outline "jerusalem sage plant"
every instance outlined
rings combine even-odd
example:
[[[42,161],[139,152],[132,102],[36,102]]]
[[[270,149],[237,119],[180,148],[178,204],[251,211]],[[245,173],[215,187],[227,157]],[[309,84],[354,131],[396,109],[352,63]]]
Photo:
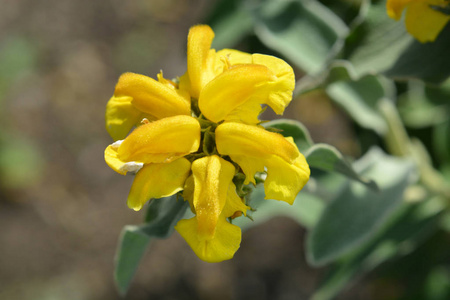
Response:
[[[304,253],[310,266],[329,266],[323,280],[315,286],[311,299],[332,299],[344,288],[377,266],[403,257],[421,247],[433,251],[433,245],[422,245],[441,230],[448,231],[448,176],[450,170],[448,100],[450,93],[450,60],[447,52],[450,40],[449,1],[440,0],[336,1],[301,0],[241,1],[222,0],[231,9],[223,10],[220,5],[209,22],[216,31],[216,39],[209,25],[191,27],[188,37],[187,73],[169,81],[160,73],[155,80],[142,75],[127,73],[121,76],[106,109],[107,130],[115,141],[105,151],[106,162],[120,174],[137,173],[128,198],[128,207],[137,210],[146,208],[144,225],[126,225],[121,234],[116,260],[115,279],[120,291],[125,294],[144,251],[153,239],[168,237],[176,229],[201,260],[217,262],[233,258],[240,245],[242,231],[276,216],[290,217],[307,231]],[[345,112],[351,124],[353,151],[348,154],[362,157],[348,160],[334,146],[313,142],[305,126],[297,121],[283,119],[267,122],[258,119],[265,106],[281,115],[293,97],[300,104],[312,90],[312,98],[335,104]],[[289,62],[269,55],[251,54],[229,49],[216,51],[210,47],[231,47],[238,42],[257,51],[273,53]],[[437,275],[446,279],[440,264],[428,275],[431,283]],[[417,135],[417,129],[432,131],[433,137],[424,139]],[[404,289],[405,299],[417,296],[414,289]],[[304,73],[296,82],[290,65]],[[411,274],[400,268],[405,279]],[[398,22],[403,13],[406,24]],[[419,288],[429,288],[426,280]]]

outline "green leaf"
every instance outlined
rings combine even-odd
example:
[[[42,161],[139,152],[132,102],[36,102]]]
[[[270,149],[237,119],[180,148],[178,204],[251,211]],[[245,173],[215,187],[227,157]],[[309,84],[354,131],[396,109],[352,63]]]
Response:
[[[450,76],[450,59],[449,55],[450,45],[450,22],[442,31],[434,42],[423,44],[415,40],[401,55],[392,67],[385,72],[387,76],[399,79],[412,78],[418,78],[428,82],[437,84],[441,83]]]
[[[278,119],[262,124],[266,129],[274,128],[278,129],[283,136],[288,137],[292,137],[301,153],[310,148],[314,144],[308,131],[304,125],[298,121],[286,119]]]
[[[408,90],[399,97],[398,108],[402,119],[406,126],[414,128],[422,128],[437,125],[442,123],[449,119],[450,105],[448,100],[450,97],[450,80],[449,80],[440,86],[427,86],[424,82],[416,80],[412,80],[408,82]]]
[[[364,20],[367,8],[370,4],[368,0],[351,0],[349,1],[345,0],[341,1],[331,0],[320,0],[321,3],[331,10],[341,19],[347,24],[351,27],[354,26]]]
[[[378,110],[378,106],[381,99],[385,98],[394,99],[394,89],[393,84],[379,76],[369,75],[355,81],[340,81],[332,83],[325,89],[330,98],[343,107],[352,118],[356,122],[362,127],[374,130],[380,135],[384,135],[387,130],[387,125],[383,117]]]
[[[342,46],[343,39],[348,33],[348,27],[333,12],[316,0],[289,0],[287,1],[277,0],[266,1],[254,11],[255,21],[255,31],[260,40],[268,47],[277,51],[288,59],[294,64],[308,73],[315,73],[322,69],[325,65],[337,52]]]
[[[353,19],[351,24],[350,25],[351,30],[352,30],[361,24],[366,19],[370,8],[372,4],[372,0],[362,0],[360,1],[359,12],[355,19]]]
[[[212,19],[211,26],[215,33],[215,37],[213,41],[212,47],[219,50],[225,48],[231,48],[244,38],[247,35],[253,33],[254,20],[249,10],[238,3],[234,3],[235,7],[231,10],[223,10],[222,5],[230,6],[230,2],[237,2],[228,0],[222,2],[218,7],[222,8],[223,13],[220,13]]]
[[[374,191],[378,191],[377,184],[373,180],[369,180],[363,177],[356,172],[351,165],[335,147],[329,145],[323,144],[317,144],[308,149],[308,150],[305,154],[308,164],[312,167],[320,169],[326,171],[337,172],[349,178],[359,182],[365,185],[369,188]]]
[[[3,95],[7,90],[10,84],[18,77],[25,72],[32,70],[36,67],[38,53],[37,48],[27,37],[10,35],[0,41],[0,100],[2,99]]]
[[[351,253],[333,265],[325,279],[320,285],[312,297],[313,300],[324,300],[333,299],[343,288],[351,283],[355,279],[365,273],[370,271],[382,263],[397,256],[401,256],[406,255],[418,247],[435,230],[439,223],[440,217],[445,207],[442,202],[431,199],[426,199],[422,202],[414,204],[404,203],[374,237],[355,251]]]
[[[188,204],[181,197],[173,196],[159,199],[155,199],[150,202],[146,218],[146,224],[138,226],[125,226],[122,231],[116,255],[115,266],[115,281],[120,293],[125,296],[132,279],[137,269],[139,263],[149,243],[156,238],[166,238],[173,232],[174,226],[184,215]]]
[[[11,36],[7,38],[2,40],[0,44],[0,62],[2,66],[0,70],[0,78],[3,80],[10,79],[8,80],[13,80],[23,72],[32,69],[36,66],[37,54],[37,50],[35,45],[31,43],[32,42],[25,37],[21,36]]]
[[[375,5],[371,5],[368,13],[366,17],[366,22],[362,23],[358,29],[348,38],[346,46],[346,52],[350,52],[346,57],[354,66],[357,72],[360,76],[371,73],[377,73],[382,72],[390,68],[402,54],[408,46],[413,43],[413,39],[406,31],[403,22],[397,22],[387,16],[385,2],[381,1]]]
[[[307,74],[298,80],[296,85],[295,94],[297,95],[304,94],[310,91],[317,89],[326,89],[327,86],[333,83],[341,81],[357,81],[360,77],[356,72],[353,66],[349,61],[345,60],[338,59],[333,61],[329,64],[328,68],[317,74]]]
[[[355,81],[359,78],[353,66],[349,61],[343,60],[334,60],[330,65],[329,69],[325,83],[328,85],[338,81]]]
[[[359,184],[350,181],[338,197],[328,205],[317,224],[308,236],[307,243],[308,258],[311,263],[317,265],[322,265],[338,258],[359,246],[374,235],[386,219],[398,206],[401,202],[403,193],[412,180],[417,176],[414,164],[408,160],[392,157],[384,154],[378,149],[373,149],[355,164],[355,169],[363,171],[363,175],[374,179],[380,188],[379,192],[372,191]]]
[[[40,180],[45,168],[45,160],[38,146],[29,139],[20,136],[20,133],[16,132],[6,133],[0,131],[0,178],[1,186],[14,189],[20,189],[29,187],[37,184]]]
[[[433,268],[433,269],[427,277],[426,283],[425,292],[427,299],[434,300],[448,299],[450,296],[450,273],[445,266],[438,266]]]
[[[116,255],[115,272],[115,281],[120,293],[124,296],[126,293],[140,261],[151,239],[147,234],[143,232],[139,226],[133,226],[129,225],[124,227],[121,234],[118,251]]]
[[[416,128],[422,128],[432,126],[443,122],[448,119],[448,110],[450,107],[446,102],[450,95],[445,95],[445,91],[441,92],[439,88],[426,87],[425,82],[415,80],[408,82],[408,91],[399,97],[398,109],[402,119],[406,126]],[[436,99],[440,99],[441,97],[444,101],[436,103]]]
[[[436,126],[435,126],[433,134],[433,140],[435,153],[442,162],[450,163],[450,119]]]

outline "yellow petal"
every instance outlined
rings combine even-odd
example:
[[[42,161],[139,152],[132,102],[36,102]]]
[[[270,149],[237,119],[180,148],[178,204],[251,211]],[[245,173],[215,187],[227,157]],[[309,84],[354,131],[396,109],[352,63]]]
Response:
[[[192,163],[192,170],[194,178],[194,193],[193,204],[198,222],[198,233],[205,239],[210,239],[214,237],[217,223],[227,199],[228,190],[235,173],[235,167],[229,162],[216,155],[204,157],[196,160]]]
[[[214,37],[214,33],[208,25],[199,25],[191,28],[188,35],[187,52],[187,72],[189,77],[190,91],[192,98],[198,98],[201,89],[205,85],[215,76],[213,69],[214,69],[215,50],[210,49],[212,41]]]
[[[218,152],[223,155],[240,155],[264,158],[268,157],[273,154],[279,156],[288,162],[294,161],[300,154],[297,147],[284,138],[281,134],[270,132],[259,126],[248,125],[240,123],[228,122],[218,126],[215,132],[216,138],[216,144]]]
[[[403,11],[409,3],[413,2],[413,0],[387,0],[386,7],[388,16],[396,20],[400,20]]]
[[[129,207],[137,211],[140,210],[145,203],[152,198],[158,198],[167,197],[172,195],[183,189],[186,180],[189,174],[191,165],[189,161],[183,157],[170,163],[164,164],[149,164],[144,166],[136,175],[128,197],[127,203]]]
[[[229,186],[227,195],[227,199],[225,205],[223,209],[222,214],[224,217],[229,217],[233,216],[236,212],[242,212],[245,216],[247,211],[250,207],[244,204],[243,200],[240,198],[236,192],[236,187],[232,182]]]
[[[266,95],[259,93],[263,85],[268,82],[276,79],[274,74],[266,67],[261,65],[254,65],[249,64],[245,65],[237,65],[229,69],[218,76],[202,89],[199,99],[199,107],[203,114],[210,120],[217,123],[227,118],[230,113],[238,107],[254,99],[260,103],[264,103],[266,99]],[[261,108],[255,111],[256,117],[260,112]]]
[[[265,183],[266,198],[285,201],[292,204],[297,194],[301,190],[308,180],[310,174],[309,167],[304,157],[298,150],[292,140],[284,138],[280,134],[269,132],[259,127],[236,123],[223,123],[216,128],[216,143],[218,152],[223,155],[229,155],[231,159],[241,167],[246,176],[246,181],[243,183],[254,182],[254,173],[264,171],[265,166],[267,169],[267,176]]]
[[[267,171],[267,177],[264,182],[265,194],[265,199],[272,199],[284,201],[292,205],[296,197],[299,192],[309,180],[310,170],[308,165],[303,155],[301,153],[297,160],[293,163],[289,163],[275,155],[266,161]]]
[[[116,140],[124,139],[126,136],[135,125],[141,121],[142,117],[142,112],[132,105],[133,98],[128,96],[123,96],[119,97],[113,96],[108,102],[106,108],[106,112],[105,116],[106,122],[106,128],[111,137]]]
[[[124,96],[133,98],[131,103],[140,111],[150,114],[158,119],[178,115],[190,115],[190,101],[188,95],[183,93],[182,91],[178,91],[174,86],[170,85],[165,81],[162,83],[143,75],[131,73],[125,73],[120,77],[115,89],[114,95],[117,97]]]
[[[260,104],[267,104],[278,114],[282,114],[292,98],[292,94],[295,84],[294,74],[291,67],[282,60],[271,56],[255,54],[251,56],[253,63],[249,64],[234,65],[216,77],[202,89],[199,99],[199,107],[203,114],[209,119],[214,122],[225,120],[229,121],[234,120],[252,124],[258,123],[257,117],[261,110]],[[243,55],[238,59],[245,60],[247,56]],[[216,108],[220,106],[220,110]]]
[[[443,1],[429,1],[425,2],[414,2],[409,5],[406,14],[405,23],[407,31],[422,43],[434,41],[450,19],[450,16],[431,8],[429,4],[438,5]]]
[[[200,126],[198,122],[195,118],[188,116],[174,116],[155,121],[138,127],[125,139],[118,149],[118,157],[123,161],[133,161],[147,163],[166,163],[193,152],[197,151],[200,141]]]
[[[216,233],[213,239],[203,239],[199,238],[197,217],[196,218],[180,220],[175,227],[175,228],[186,241],[199,258],[207,262],[219,262],[233,258],[234,254],[239,248],[241,240],[241,230],[238,226],[228,223],[223,216],[218,220],[217,225]]]
[[[229,155],[242,169],[246,177],[246,183],[250,181],[254,183],[254,176],[256,171],[261,172],[260,168],[266,166],[267,170],[267,176],[264,183],[265,193],[265,199],[270,199],[284,201],[292,205],[298,193],[302,189],[309,179],[310,171],[309,167],[302,153],[293,163],[289,163],[274,154],[264,159],[241,155]]]
[[[284,61],[274,56],[258,54],[253,54],[252,56],[254,64],[264,65],[272,71],[276,76],[277,80],[266,85],[268,97],[266,104],[268,105],[279,115],[283,114],[285,107],[289,104],[292,99],[292,94],[295,87],[295,76],[292,67]]]

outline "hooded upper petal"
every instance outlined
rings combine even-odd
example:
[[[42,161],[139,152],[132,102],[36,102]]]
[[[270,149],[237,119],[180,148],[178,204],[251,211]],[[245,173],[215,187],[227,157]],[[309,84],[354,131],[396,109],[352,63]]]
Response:
[[[272,108],[277,114],[282,114],[292,98],[292,93],[295,86],[295,80],[293,70],[287,63],[280,59],[271,56],[256,54],[249,56],[242,53],[229,52],[230,62],[232,55],[236,56],[235,61],[245,61],[250,60],[251,63],[233,65],[230,63],[230,67],[221,74],[217,76],[202,89],[199,98],[199,107],[203,114],[210,120],[214,122],[219,122],[223,120],[232,121],[239,121],[250,124],[255,124],[259,122],[257,118],[261,110],[260,104],[266,104]]]
[[[283,60],[273,56],[258,54],[253,54],[252,56],[254,64],[263,65],[270,69],[275,75],[277,79],[274,81],[267,84],[268,94],[268,99],[266,103],[268,105],[279,115],[283,114],[284,110],[292,99],[292,94],[295,87],[295,76],[292,67]]]
[[[269,132],[260,127],[236,123],[223,123],[216,128],[216,143],[218,152],[223,155],[227,155],[241,167],[246,176],[246,183],[251,182],[255,183],[254,178],[255,173],[264,171],[265,166],[267,169],[267,177],[264,184],[267,198],[285,201],[292,204],[296,196],[309,179],[310,172],[309,167],[304,157],[298,150],[295,144],[290,140],[277,133]]]
[[[128,197],[128,206],[136,211],[141,209],[144,204],[151,198],[160,198],[170,196],[182,190],[185,182],[190,172],[190,162],[184,158],[180,158],[170,163],[165,163],[147,164],[137,173],[134,180]]]
[[[119,173],[124,174],[129,171],[133,164],[141,164],[156,163],[168,163],[176,159],[196,151],[199,147],[200,141],[200,126],[198,122],[195,118],[188,116],[175,116],[155,121],[138,127],[124,140],[110,145],[105,151],[105,159],[109,166]]]
[[[287,63],[282,60],[272,56],[257,54],[249,54],[235,50],[229,49],[225,49],[221,50],[216,53],[214,49],[210,49],[214,37],[214,33],[210,27],[206,25],[199,25],[191,28],[188,35],[187,56],[187,73],[180,78],[180,86],[182,90],[188,90],[193,98],[198,99],[204,88],[219,75],[234,66],[241,64],[253,64],[267,67],[276,77],[271,79],[271,83],[266,86],[269,91],[265,91],[265,96],[252,97],[250,100],[249,97],[235,99],[226,99],[226,103],[231,100],[232,109],[228,111],[230,107],[223,107],[221,110],[226,112],[229,118],[223,118],[218,121],[216,116],[211,116],[210,120],[217,122],[225,119],[229,120],[239,118],[245,118],[250,109],[243,107],[245,103],[255,108],[255,103],[260,104],[267,104],[272,107],[277,114],[281,114],[291,99],[295,83],[295,79],[292,69]],[[211,103],[204,111],[200,108],[204,114],[210,114],[215,109],[207,109],[214,108],[217,103],[224,104],[222,97],[218,97],[214,100],[212,99],[203,101],[203,105]],[[227,78],[222,78],[223,82],[213,85],[220,88],[222,84],[226,84]],[[246,76],[253,76],[254,70],[250,70]],[[244,84],[236,79],[238,86],[244,86]],[[205,93],[204,99],[208,99],[209,93]],[[256,109],[256,113],[259,113],[260,109]],[[229,74],[230,79],[234,74]],[[246,118],[251,120],[255,123],[252,118]],[[215,91],[210,92],[216,95]],[[232,94],[232,90],[227,94]],[[235,101],[240,102],[235,105]],[[230,115],[231,110],[234,113]]]
[[[265,84],[276,79],[274,74],[266,67],[261,65],[244,64],[234,66],[219,75],[202,89],[199,99],[199,107],[205,117],[216,123],[226,119],[231,113],[244,104],[253,101],[258,105],[250,118],[246,115],[242,116],[246,119],[249,119],[250,122],[257,123],[258,121],[257,117],[261,110],[260,104],[265,103],[266,97],[262,91]]]

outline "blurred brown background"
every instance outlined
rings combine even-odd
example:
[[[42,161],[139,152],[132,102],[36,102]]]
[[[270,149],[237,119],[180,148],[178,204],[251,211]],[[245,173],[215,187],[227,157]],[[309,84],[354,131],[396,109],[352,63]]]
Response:
[[[216,1],[198,0],[138,0],[134,1],[112,0],[101,1],[83,0],[0,0],[0,272],[0,299],[78,299],[119,299],[113,281],[113,264],[118,236],[124,224],[140,224],[144,215],[126,208],[126,197],[133,178],[120,176],[107,167],[103,159],[103,150],[111,141],[104,128],[104,110],[119,75],[127,70],[155,77],[161,68],[167,78],[184,74],[186,38],[189,27],[202,22],[211,10]],[[199,260],[176,232],[170,239],[155,242],[147,252],[126,299],[307,299],[317,284],[320,271],[306,266],[303,250],[304,230],[291,220],[278,218],[245,233],[241,247],[233,260],[218,264],[208,264]],[[311,109],[320,97],[314,97],[294,107],[290,116],[317,119],[311,115]],[[311,128],[314,137],[327,130],[312,121]],[[325,117],[336,116],[335,110],[326,103]],[[341,150],[352,149],[344,138]],[[339,135],[330,134],[331,140]],[[339,146],[339,142],[328,140],[334,144]]]

